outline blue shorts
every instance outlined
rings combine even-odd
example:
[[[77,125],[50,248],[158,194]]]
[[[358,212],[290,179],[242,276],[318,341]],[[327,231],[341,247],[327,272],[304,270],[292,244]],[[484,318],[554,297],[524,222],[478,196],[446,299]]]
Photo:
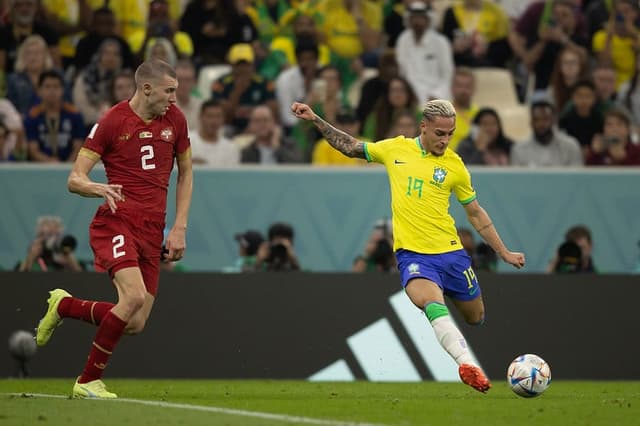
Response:
[[[481,292],[479,284],[471,265],[471,259],[464,249],[440,254],[421,254],[402,249],[395,252],[403,286],[404,289],[412,278],[424,278],[437,284],[442,290],[444,294],[453,299],[465,301],[472,300],[480,296]]]

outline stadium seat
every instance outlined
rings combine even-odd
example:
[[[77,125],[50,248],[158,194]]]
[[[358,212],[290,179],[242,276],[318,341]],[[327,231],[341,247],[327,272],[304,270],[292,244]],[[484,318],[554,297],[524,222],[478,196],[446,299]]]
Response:
[[[476,82],[476,91],[473,98],[474,103],[480,106],[492,107],[497,109],[518,106],[519,102],[517,96],[513,76],[509,70],[500,68],[477,68],[473,70]]]
[[[211,96],[211,86],[214,81],[226,74],[231,72],[231,66],[228,64],[221,64],[217,65],[209,65],[202,67],[199,73],[198,82],[197,86],[200,93],[203,99],[209,99]]]
[[[514,105],[516,106],[504,107],[500,107],[496,109],[501,119],[503,130],[506,136],[514,140],[514,142],[520,142],[526,139],[531,135],[530,116],[530,111],[528,106],[524,105]]]

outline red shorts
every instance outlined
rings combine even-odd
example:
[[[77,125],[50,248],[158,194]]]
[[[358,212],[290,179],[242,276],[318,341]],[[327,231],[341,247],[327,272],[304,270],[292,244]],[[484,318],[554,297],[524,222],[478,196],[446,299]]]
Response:
[[[134,212],[118,210],[113,214],[107,205],[101,205],[89,227],[90,244],[94,253],[94,263],[97,271],[108,271],[112,278],[118,270],[128,267],[140,267],[146,290],[155,297],[158,289],[159,271],[165,223],[163,217],[145,215],[143,212]]]

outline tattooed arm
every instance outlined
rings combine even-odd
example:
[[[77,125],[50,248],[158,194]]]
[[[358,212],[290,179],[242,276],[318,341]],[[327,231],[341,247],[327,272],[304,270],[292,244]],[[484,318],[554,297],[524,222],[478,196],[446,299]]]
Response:
[[[348,157],[365,158],[364,143],[344,132],[336,128],[315,114],[311,108],[305,104],[296,102],[292,104],[291,109],[294,115],[298,118],[310,121],[318,128],[331,146],[341,152]]]

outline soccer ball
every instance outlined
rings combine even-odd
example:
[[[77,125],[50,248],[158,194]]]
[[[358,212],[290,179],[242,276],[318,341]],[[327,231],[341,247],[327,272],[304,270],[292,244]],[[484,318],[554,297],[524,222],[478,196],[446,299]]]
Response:
[[[535,397],[540,395],[547,389],[551,382],[551,373],[549,365],[539,356],[532,354],[525,354],[518,357],[512,361],[507,370],[507,382],[513,392],[520,396],[527,398]]]

